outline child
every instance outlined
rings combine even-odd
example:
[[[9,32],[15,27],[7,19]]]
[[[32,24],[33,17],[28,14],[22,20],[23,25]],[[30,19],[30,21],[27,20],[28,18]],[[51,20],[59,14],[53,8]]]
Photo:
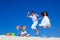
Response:
[[[38,25],[41,27],[46,28],[47,25],[50,29],[50,24],[51,26],[50,21],[50,19],[48,17],[48,12],[44,11],[46,12],[42,12],[41,14],[43,19],[42,20],[40,24]]]
[[[26,29],[26,27],[24,26],[22,27],[21,36],[24,37],[24,36],[29,37],[31,35],[27,34]]]
[[[28,16],[30,12],[28,12],[27,17],[32,19],[33,23],[31,27],[36,33],[37,35],[39,33],[37,29],[36,28],[36,27],[38,23],[37,17],[38,15],[33,12],[35,11],[32,11],[30,16]]]

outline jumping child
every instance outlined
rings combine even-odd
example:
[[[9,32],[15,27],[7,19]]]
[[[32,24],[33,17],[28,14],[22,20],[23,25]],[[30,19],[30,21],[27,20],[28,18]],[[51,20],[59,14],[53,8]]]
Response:
[[[38,25],[42,28],[50,27],[49,28],[51,27],[50,20],[48,16],[48,12],[44,11],[46,12],[42,12],[41,14],[43,19],[42,20],[40,24]]]
[[[31,27],[36,32],[37,35],[39,33],[38,30],[36,29],[36,27],[38,23],[37,16],[38,16],[37,14],[34,13],[34,11],[31,12],[31,15],[29,15],[30,14],[30,12],[28,12],[27,17],[32,19],[33,23]],[[29,15],[29,16],[28,16]]]

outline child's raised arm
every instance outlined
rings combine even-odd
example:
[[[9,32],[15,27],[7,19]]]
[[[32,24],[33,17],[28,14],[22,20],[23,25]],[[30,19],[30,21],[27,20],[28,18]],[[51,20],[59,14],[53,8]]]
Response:
[[[42,17],[41,17],[36,20],[38,20],[42,19]]]
[[[28,11],[27,16],[28,19],[30,17],[28,15],[31,13],[29,12]]]
[[[40,15],[36,14],[34,15],[38,16]]]
[[[49,18],[50,23],[51,21],[51,19]]]

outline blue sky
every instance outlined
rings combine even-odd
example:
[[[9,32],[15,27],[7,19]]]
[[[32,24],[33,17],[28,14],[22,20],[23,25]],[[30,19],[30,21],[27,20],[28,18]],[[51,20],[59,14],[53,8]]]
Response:
[[[31,34],[31,36],[41,36],[45,35],[49,37],[52,36],[56,37],[60,37],[60,17],[59,19],[60,15],[60,0],[0,0],[0,35],[2,35],[8,33],[9,32],[10,33],[14,32],[17,36],[17,32],[16,27],[18,25],[22,26],[26,25],[27,27],[27,29],[26,29],[29,34]],[[48,28],[40,30],[40,28],[37,24],[37,29],[38,29],[40,33],[37,35],[35,33],[31,28],[32,22],[32,20],[27,18],[26,15],[28,11],[32,11],[32,10],[36,11],[34,12],[40,15],[41,12],[44,11],[48,11],[49,15],[49,17],[51,20],[51,22],[52,28]],[[42,20],[39,20],[39,24],[41,21]],[[21,32],[21,29],[20,30]]]

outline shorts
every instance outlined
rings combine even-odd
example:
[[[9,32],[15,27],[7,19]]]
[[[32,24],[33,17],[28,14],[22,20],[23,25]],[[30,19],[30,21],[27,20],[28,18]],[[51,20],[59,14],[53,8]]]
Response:
[[[33,22],[33,23],[31,27],[32,29],[36,29],[36,27],[38,23],[38,21],[37,21]]]

